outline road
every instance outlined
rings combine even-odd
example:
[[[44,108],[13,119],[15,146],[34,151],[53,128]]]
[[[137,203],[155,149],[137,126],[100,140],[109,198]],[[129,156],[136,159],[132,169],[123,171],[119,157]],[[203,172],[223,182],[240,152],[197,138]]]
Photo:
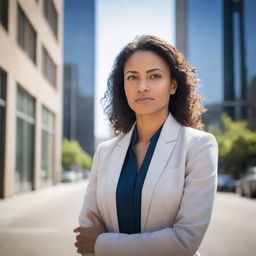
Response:
[[[61,184],[61,190],[57,188],[50,188],[47,195],[44,199],[35,204],[30,203],[19,212],[19,206],[17,203],[16,212],[13,212],[13,216],[5,221],[0,222],[0,255],[3,256],[54,256],[58,255],[65,256],[72,256],[78,255],[74,246],[75,238],[75,234],[71,231],[78,225],[77,218],[83,199],[83,197],[87,183],[83,181],[75,184]],[[256,200],[252,199],[242,198],[237,195],[230,193],[217,193],[215,206],[212,221],[204,239],[199,249],[202,256],[214,256],[218,255],[225,256],[253,256],[256,252]],[[36,199],[38,194],[44,192],[35,192],[29,203]],[[0,203],[1,208],[5,205]]]
[[[225,256],[252,256],[256,255],[256,199],[252,199],[241,197],[233,193],[218,192],[217,195],[212,220],[205,237],[200,247],[201,256],[214,256],[218,255]]]

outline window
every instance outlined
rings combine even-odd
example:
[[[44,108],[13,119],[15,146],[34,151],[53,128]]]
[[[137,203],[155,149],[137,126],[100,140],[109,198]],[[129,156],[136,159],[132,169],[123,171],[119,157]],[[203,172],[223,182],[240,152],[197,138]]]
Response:
[[[30,190],[32,189],[33,178],[34,174],[34,155],[35,133],[35,102],[34,98],[18,85],[17,90],[17,114],[16,137],[16,160],[15,183],[15,193],[18,193]]]
[[[42,140],[41,149],[41,186],[45,186],[53,184],[54,172],[54,119],[54,114],[45,107],[43,105],[42,110],[42,122],[41,120],[42,125],[41,142]]]
[[[56,87],[56,76],[57,70],[56,66],[47,51],[43,46],[42,48],[42,71],[47,80],[55,87]]]
[[[52,0],[44,0],[44,15],[47,21],[50,26],[52,31],[57,39],[58,31],[58,15],[56,9]]]
[[[7,31],[8,28],[8,0],[0,0],[0,23],[4,26]]]
[[[6,95],[6,91],[7,75],[5,71],[3,71],[0,67],[0,198],[3,198],[4,178],[4,158],[5,138],[5,110],[6,102],[5,104]]]
[[[37,36],[35,31],[22,9],[18,5],[18,13],[17,36],[17,40],[19,44],[30,58],[35,64],[36,62],[36,46]]]

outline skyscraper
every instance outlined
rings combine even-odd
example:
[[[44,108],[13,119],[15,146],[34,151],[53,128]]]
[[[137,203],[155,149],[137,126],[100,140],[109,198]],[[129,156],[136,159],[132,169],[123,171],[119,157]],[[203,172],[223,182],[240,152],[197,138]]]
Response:
[[[203,95],[208,98],[206,102],[206,106],[208,110],[204,115],[204,120],[208,123],[218,123],[221,113],[225,111],[235,120],[244,119],[249,119],[251,124],[255,112],[253,104],[250,99],[253,92],[253,82],[256,76],[256,67],[253,63],[256,57],[256,36],[254,32],[256,28],[255,11],[256,13],[256,2],[251,0],[218,0],[212,1],[208,0],[204,1],[196,0],[178,0],[176,6],[176,13],[177,17],[176,29],[177,33],[176,38],[176,46],[185,54],[191,65],[197,68],[202,87],[200,89]]]
[[[63,94],[63,137],[67,138],[69,140],[75,140],[76,138],[76,129],[77,121],[76,123],[77,107],[77,65],[71,64],[66,64],[64,65]]]
[[[64,27],[65,31],[64,36],[64,63],[69,64],[76,65],[77,69],[77,91],[75,103],[76,112],[75,117],[65,116],[67,112],[64,105],[64,130],[65,132],[68,128],[66,126],[68,122],[71,123],[71,119],[77,122],[71,126],[75,127],[75,138],[84,150],[93,156],[94,150],[94,99],[95,77],[95,0],[82,1],[84,0],[78,0],[76,1],[65,1],[65,23]]]

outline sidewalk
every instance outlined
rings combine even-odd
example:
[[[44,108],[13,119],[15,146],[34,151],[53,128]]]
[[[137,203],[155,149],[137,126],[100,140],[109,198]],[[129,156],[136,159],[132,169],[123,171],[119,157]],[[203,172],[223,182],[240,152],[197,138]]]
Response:
[[[60,183],[56,185],[35,191],[31,191],[17,195],[12,196],[14,197],[4,199],[0,199],[0,226],[5,225],[11,222],[17,218],[21,217],[36,210],[38,206],[44,204],[50,200],[53,200],[60,196],[63,196],[63,194],[68,193],[75,190],[80,189],[83,187],[85,192],[88,183],[88,179],[72,183]]]

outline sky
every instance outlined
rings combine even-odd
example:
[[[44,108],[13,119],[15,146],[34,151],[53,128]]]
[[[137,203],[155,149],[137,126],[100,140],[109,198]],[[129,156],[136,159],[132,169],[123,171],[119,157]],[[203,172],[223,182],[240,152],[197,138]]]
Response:
[[[115,58],[123,47],[138,35],[147,34],[158,36],[172,44],[175,43],[175,0],[121,0],[96,0],[96,51],[95,74],[96,81],[95,100],[95,136],[99,139],[105,139],[110,137],[111,135],[110,127],[106,117],[103,113],[103,108],[99,101],[103,96],[106,89],[107,79],[113,65]]]

